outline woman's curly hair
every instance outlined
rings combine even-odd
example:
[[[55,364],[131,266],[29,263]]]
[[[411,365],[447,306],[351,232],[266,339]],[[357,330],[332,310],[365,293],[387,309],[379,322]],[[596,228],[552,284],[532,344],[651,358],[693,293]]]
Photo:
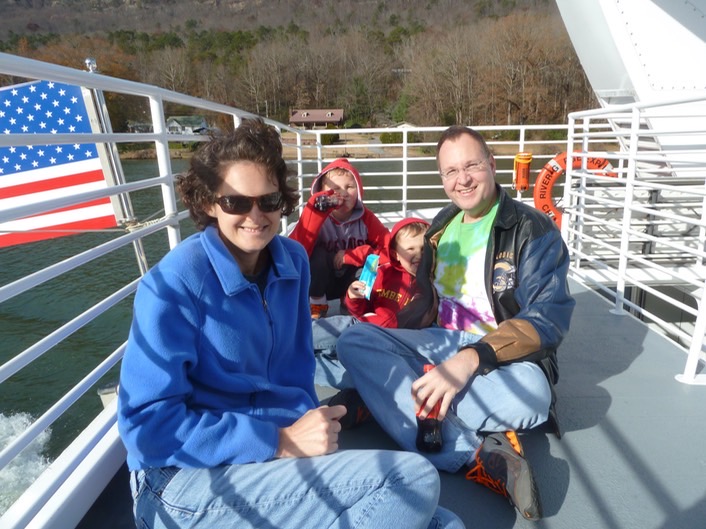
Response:
[[[282,144],[279,134],[275,128],[264,123],[262,119],[242,119],[240,125],[232,132],[214,134],[209,141],[199,147],[191,159],[189,170],[177,177],[176,186],[183,203],[187,208],[198,229],[203,230],[207,226],[217,221],[205,211],[217,201],[217,191],[223,182],[226,171],[234,162],[247,161],[262,165],[283,196],[282,215],[287,216],[292,212],[299,197],[295,189],[289,186],[287,182],[289,172],[282,154]]]

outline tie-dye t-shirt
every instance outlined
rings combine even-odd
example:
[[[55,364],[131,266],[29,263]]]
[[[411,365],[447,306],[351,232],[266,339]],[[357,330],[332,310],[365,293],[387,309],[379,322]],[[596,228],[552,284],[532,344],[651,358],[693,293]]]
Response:
[[[449,223],[438,244],[434,284],[439,295],[439,308],[437,320],[438,325],[445,328],[468,331],[482,336],[498,327],[497,326],[485,286],[485,259],[489,236],[498,208],[497,201],[491,211],[480,220],[473,223],[462,223],[464,212],[461,212]]]

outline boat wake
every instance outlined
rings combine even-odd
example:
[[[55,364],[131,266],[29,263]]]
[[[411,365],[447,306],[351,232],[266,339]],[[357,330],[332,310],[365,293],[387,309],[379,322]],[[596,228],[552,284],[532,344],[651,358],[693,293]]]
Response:
[[[43,432],[26,448],[4,468],[0,472],[0,516],[2,516],[17,499],[37,478],[47,467],[51,461],[44,455],[52,432],[48,429]],[[0,412],[0,451],[5,449],[12,441],[16,437],[26,430],[32,424],[32,418],[29,414],[23,413],[7,416]]]

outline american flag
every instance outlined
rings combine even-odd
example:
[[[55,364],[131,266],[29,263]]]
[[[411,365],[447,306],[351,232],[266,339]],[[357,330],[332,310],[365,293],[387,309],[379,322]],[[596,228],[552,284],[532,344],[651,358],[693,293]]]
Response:
[[[73,144],[66,144],[0,147],[0,210],[11,208],[107,187],[105,176],[96,145],[77,142]],[[0,88],[0,134],[63,133],[91,133],[92,129],[81,87],[51,81],[38,81]],[[8,246],[79,233],[83,230],[103,229],[117,226],[115,214],[109,197],[51,211],[47,213],[0,223],[0,247]]]

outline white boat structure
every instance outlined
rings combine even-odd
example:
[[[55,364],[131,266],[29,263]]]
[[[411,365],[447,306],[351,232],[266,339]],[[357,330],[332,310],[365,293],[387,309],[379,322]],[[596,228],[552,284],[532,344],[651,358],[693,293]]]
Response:
[[[533,152],[533,175],[558,152],[568,152],[567,168],[557,198],[563,214],[561,229],[572,256],[570,283],[578,304],[570,333],[560,350],[559,412],[565,433],[561,440],[545,432],[528,433],[525,448],[536,471],[546,516],[536,527],[571,527],[693,529],[706,526],[706,380],[704,345],[706,322],[706,0],[557,0],[561,14],[602,107],[571,114],[565,125],[481,126],[500,163],[499,180],[510,184],[515,153]],[[190,222],[175,198],[170,144],[202,141],[205,136],[169,134],[163,105],[174,102],[209,116],[226,116],[236,127],[246,111],[149,86],[0,53],[0,73],[29,81],[43,80],[83,87],[93,112],[93,129],[79,140],[97,144],[105,170],[117,177],[106,185],[21,203],[6,199],[0,183],[0,232],[13,232],[21,219],[106,198],[115,204],[118,227],[74,254],[67,254],[66,243],[83,235],[21,246],[22,258],[38,266],[20,277],[0,277],[0,316],[32,292],[51,297],[55,281],[68,281],[72,289],[82,290],[100,261],[129,252],[118,285],[19,350],[0,354],[0,385],[4,388],[100,319],[109,319],[129,301],[143,272],[180,241]],[[302,130],[271,122],[280,129],[304,200],[313,177],[331,159],[346,154],[366,178],[366,203],[388,223],[412,214],[431,218],[446,201],[434,168],[434,144],[443,127],[409,127],[390,129]],[[108,399],[31,484],[16,497],[0,517],[2,529],[95,527],[92,517],[101,516],[100,527],[130,527],[131,508],[124,467],[125,453],[116,429],[116,401]],[[123,353],[128,328],[116,328],[117,343],[86,358],[85,375],[72,387],[63,391],[15,437],[0,448],[0,476],[19,461],[24,450],[113,378]],[[530,527],[500,498],[454,475],[443,477],[441,504],[459,513],[469,527]],[[148,102],[152,132],[112,133],[102,96],[122,94]],[[156,172],[125,181],[116,145],[146,143],[157,153]],[[79,141],[74,133],[0,134],[0,148],[70,146]],[[391,446],[391,442],[373,425],[352,433],[343,446]],[[112,481],[121,492],[109,515],[93,505]],[[148,218],[133,206],[148,192],[161,203],[159,216]],[[611,161],[613,176],[588,168],[595,157]],[[13,332],[10,318],[0,322],[0,344]],[[56,250],[55,262],[34,254],[38,246]],[[20,255],[16,249],[0,249],[0,263]],[[397,133],[397,144],[379,143],[382,132]],[[338,133],[340,141],[329,146],[322,136]],[[34,303],[49,305],[49,298],[37,297]],[[0,111],[10,98],[2,93]],[[4,415],[18,411],[0,408]]]

